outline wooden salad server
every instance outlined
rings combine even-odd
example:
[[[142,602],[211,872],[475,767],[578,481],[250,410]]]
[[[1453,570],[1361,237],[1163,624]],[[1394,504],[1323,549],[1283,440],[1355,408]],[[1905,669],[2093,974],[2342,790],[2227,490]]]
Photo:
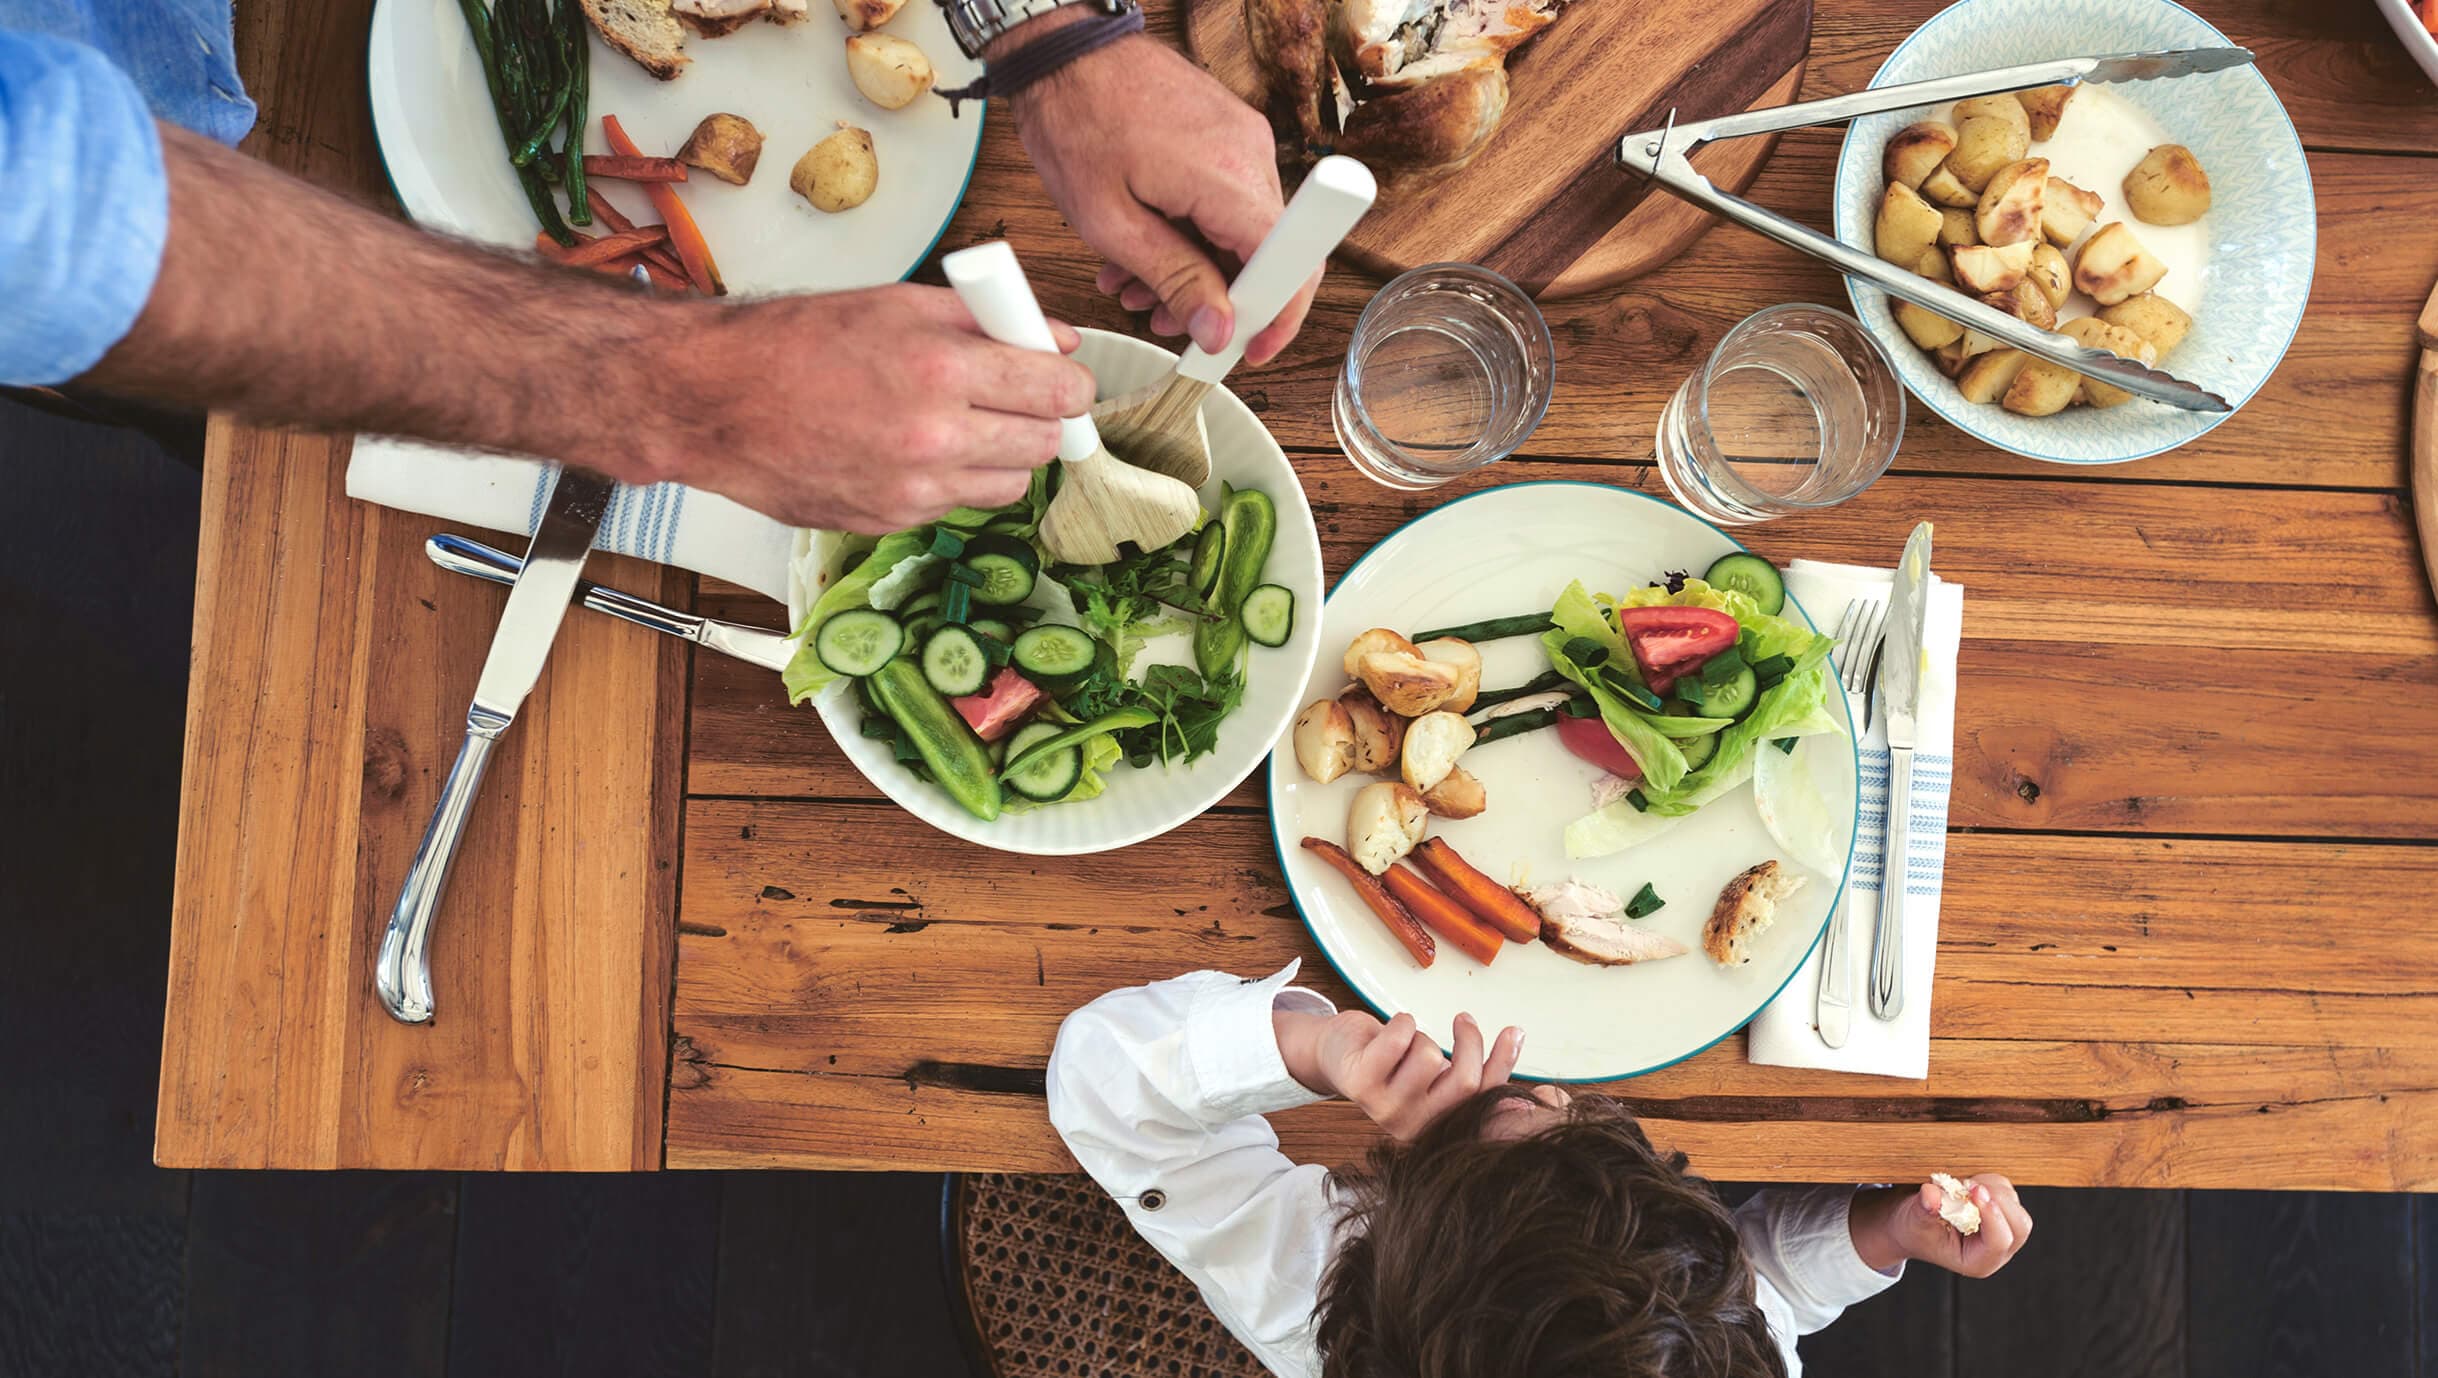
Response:
[[[1118,559],[1120,542],[1132,541],[1146,550],[1168,545],[1192,530],[1201,517],[1201,504],[1195,489],[1173,477],[1130,466],[1109,452],[1089,414],[1062,420],[1058,456],[1062,466],[1059,488],[1040,524],[1039,537],[1054,559],[1065,564],[1102,564]],[[1018,261],[1007,242],[995,241],[950,253],[941,262],[947,279],[988,337],[1016,347],[1055,352],[1057,345]]]
[[[1105,442],[1123,452],[1135,466],[1171,476],[1197,488],[1210,479],[1212,462],[1200,404],[1241,358],[1252,339],[1275,319],[1297,290],[1318,269],[1373,204],[1378,190],[1371,171],[1353,158],[1332,155],[1316,164],[1228,290],[1235,328],[1229,345],[1214,354],[1190,344],[1169,376],[1157,384],[1096,403],[1091,412]]]

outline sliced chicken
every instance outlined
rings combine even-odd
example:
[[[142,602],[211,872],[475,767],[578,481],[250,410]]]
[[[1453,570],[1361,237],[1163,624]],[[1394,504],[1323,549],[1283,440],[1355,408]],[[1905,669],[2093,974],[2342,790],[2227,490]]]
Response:
[[[1637,782],[1612,774],[1604,774],[1591,783],[1592,808],[1596,811],[1623,799],[1637,787]]]
[[[1373,86],[1412,87],[1448,73],[1502,65],[1505,55],[1554,22],[1561,0],[1348,0],[1341,12],[1345,42],[1360,77]]]
[[[1595,965],[1627,965],[1679,956],[1689,951],[1682,943],[1630,924],[1617,917],[1623,905],[1615,894],[1573,878],[1559,884],[1537,888],[1525,896],[1542,917],[1541,940],[1552,949],[1575,960]]]

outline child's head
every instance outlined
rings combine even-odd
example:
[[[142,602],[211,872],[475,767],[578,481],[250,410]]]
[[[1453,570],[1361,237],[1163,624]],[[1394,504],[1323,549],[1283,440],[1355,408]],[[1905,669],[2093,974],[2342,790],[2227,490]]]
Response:
[[[1323,1285],[1319,1338],[1326,1378],[1609,1378],[1782,1378],[1784,1367],[1761,1310],[1731,1215],[1703,1180],[1685,1173],[1683,1155],[1659,1155],[1630,1113],[1605,1095],[1568,1099],[1554,1087],[1500,1086],[1483,1092],[1432,1125],[1415,1142],[1376,1151],[1368,1173],[1343,1177],[1357,1225]]]

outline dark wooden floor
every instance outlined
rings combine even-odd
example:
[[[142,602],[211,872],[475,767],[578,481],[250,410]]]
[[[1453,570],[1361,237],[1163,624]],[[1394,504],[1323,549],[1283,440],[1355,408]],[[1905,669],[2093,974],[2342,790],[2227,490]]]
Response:
[[[939,1265],[937,1177],[760,1174],[570,1177],[172,1173],[149,1165],[197,509],[195,475],[142,438],[63,422],[0,403],[0,682],[0,1181],[0,1378],[337,1375],[962,1375]],[[1929,1378],[2438,1376],[2438,1214],[2403,1196],[2030,1192],[2039,1235],[2008,1273],[1978,1284],[1923,1270],[1803,1346],[1812,1375]]]

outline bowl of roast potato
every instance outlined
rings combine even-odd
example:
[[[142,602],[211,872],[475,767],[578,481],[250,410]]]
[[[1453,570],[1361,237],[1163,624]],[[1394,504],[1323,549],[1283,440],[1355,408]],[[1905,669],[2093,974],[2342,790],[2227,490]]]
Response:
[[[1869,116],[1850,125],[1837,168],[1835,227],[1841,241],[2039,327],[2162,369],[2243,406],[2270,377],[2293,337],[2308,298],[2317,248],[2314,197],[2300,142],[2268,82],[2249,66],[2169,80],[2049,87]],[[1916,398],[1956,428],[2015,454],[2066,464],[2118,463],[2157,454],[2193,440],[2232,414],[2188,412],[2145,400],[2004,346],[1988,336],[1849,278],[1854,307]],[[1926,23],[1892,54],[1871,82],[1876,87],[2071,56],[2230,44],[2214,27],[2169,0],[1961,0]]]

